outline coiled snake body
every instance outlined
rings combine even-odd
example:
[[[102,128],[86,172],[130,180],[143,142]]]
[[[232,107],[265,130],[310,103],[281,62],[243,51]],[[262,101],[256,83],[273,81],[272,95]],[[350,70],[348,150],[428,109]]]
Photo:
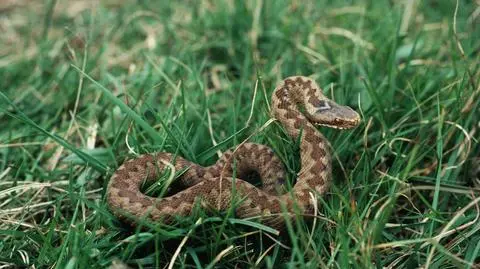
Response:
[[[273,116],[281,122],[289,135],[295,139],[300,139],[301,170],[298,174],[297,181],[292,190],[283,194],[279,193],[279,187],[284,184],[285,173],[282,163],[267,146],[250,143],[246,143],[225,153],[215,165],[203,167],[170,153],[147,154],[125,162],[112,176],[106,191],[108,205],[115,215],[135,225],[135,218],[144,218],[153,221],[171,222],[176,215],[188,216],[197,202],[204,207],[226,210],[234,204],[236,217],[244,218],[260,216],[264,223],[277,227],[283,225],[284,217],[281,212],[293,215],[296,211],[307,215],[312,213],[313,207],[309,192],[325,193],[331,180],[331,163],[327,140],[313,125],[320,125],[342,129],[355,127],[360,119],[358,114],[349,107],[339,105],[324,96],[316,83],[308,77],[296,76],[287,78],[277,86],[272,95],[272,106]],[[152,181],[171,162],[176,171],[187,170],[177,180],[187,188],[171,196],[160,198],[149,197],[140,191],[140,185],[146,181]],[[261,189],[241,179],[252,171],[258,172],[262,182]],[[303,108],[303,113],[299,111],[299,106]],[[231,164],[235,158],[235,166]],[[232,178],[234,170],[236,177]]]

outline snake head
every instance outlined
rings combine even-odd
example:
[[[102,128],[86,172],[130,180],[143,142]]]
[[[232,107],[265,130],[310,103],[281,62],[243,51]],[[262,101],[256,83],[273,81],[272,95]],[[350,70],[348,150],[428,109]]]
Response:
[[[315,125],[319,125],[339,129],[348,129],[356,127],[360,121],[360,117],[358,113],[348,106],[344,106],[340,105],[329,99],[323,96],[321,98],[308,103],[306,106],[306,115],[310,122],[311,122]]]
[[[274,112],[278,114],[276,117],[282,118],[283,114],[278,111],[285,110],[296,110],[306,116],[309,122],[315,125],[320,125],[338,129],[348,129],[356,127],[360,123],[360,118],[359,114],[349,107],[340,105],[331,100],[324,95],[320,87],[311,78],[303,76],[292,76],[286,78],[282,83],[278,85],[273,95],[273,100],[277,107]],[[288,113],[284,115],[288,120],[295,116],[295,114],[288,116]]]

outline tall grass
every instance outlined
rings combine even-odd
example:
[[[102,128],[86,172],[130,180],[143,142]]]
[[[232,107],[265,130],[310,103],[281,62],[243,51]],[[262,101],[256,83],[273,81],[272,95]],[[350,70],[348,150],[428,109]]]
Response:
[[[478,140],[480,121],[480,56],[479,5],[473,1],[317,1],[127,1],[94,3],[90,1],[52,1],[7,2],[0,9],[0,256],[0,268],[28,267],[33,268],[164,267],[179,268],[318,268],[480,268],[480,158]],[[290,75],[303,75],[313,77],[336,102],[354,107],[362,116],[362,124],[352,131],[322,130],[333,147],[334,183],[328,194],[319,198],[319,215],[314,222],[296,218],[287,224],[286,233],[281,235],[253,220],[236,219],[230,212],[205,212],[200,210],[172,226],[147,224],[135,230],[116,219],[106,208],[104,193],[110,175],[124,160],[146,152],[168,151],[203,165],[213,164],[223,152],[245,140],[270,145],[283,161],[292,184],[299,169],[298,142],[290,139],[269,112],[271,92],[278,81]]]

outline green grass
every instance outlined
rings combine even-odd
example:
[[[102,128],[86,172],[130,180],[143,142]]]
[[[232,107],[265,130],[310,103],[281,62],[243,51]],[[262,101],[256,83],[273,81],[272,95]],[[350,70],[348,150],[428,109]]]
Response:
[[[318,268],[480,268],[480,148],[478,141],[480,130],[480,55],[479,4],[471,1],[444,1],[187,1],[176,3],[165,1],[106,1],[99,5],[88,1],[52,1],[13,2],[0,8],[0,240],[0,268],[22,267],[37,268],[96,268],[122,264],[144,268],[172,266],[176,268]],[[362,125],[351,131],[322,130],[334,148],[334,184],[328,194],[319,201],[319,216],[314,225],[299,218],[289,223],[286,234],[279,236],[254,221],[236,219],[228,212],[199,212],[173,226],[148,225],[141,229],[133,229],[120,223],[108,210],[104,198],[104,191],[110,175],[124,160],[145,152],[168,151],[203,165],[210,165],[218,159],[218,154],[246,140],[270,145],[284,162],[292,183],[299,168],[298,143],[286,136],[277,122],[271,122],[269,111],[270,95],[278,80],[291,75],[305,75],[314,78],[328,96],[359,111],[362,116]]]

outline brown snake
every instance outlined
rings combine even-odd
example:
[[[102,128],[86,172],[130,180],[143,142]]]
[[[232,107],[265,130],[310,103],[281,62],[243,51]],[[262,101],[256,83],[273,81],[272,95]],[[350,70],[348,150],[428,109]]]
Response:
[[[227,210],[234,204],[236,216],[241,218],[260,217],[268,226],[281,227],[285,219],[282,212],[292,216],[295,212],[308,215],[313,213],[313,201],[310,197],[310,192],[315,192],[320,195],[326,193],[331,180],[331,159],[326,139],[313,125],[319,125],[342,129],[356,127],[360,120],[359,115],[349,107],[341,106],[324,96],[316,83],[308,77],[295,76],[287,78],[277,86],[272,95],[273,116],[282,123],[288,134],[294,139],[300,138],[300,147],[301,167],[296,183],[291,191],[283,194],[278,190],[284,183],[285,174],[283,164],[266,145],[247,143],[227,152],[213,166],[203,167],[170,153],[147,154],[125,162],[112,176],[106,191],[108,205],[115,215],[135,225],[134,218],[145,218],[151,221],[171,222],[175,216],[186,216],[190,214],[196,203],[205,208],[214,208],[218,210]],[[139,190],[143,182],[155,180],[162,170],[168,166],[172,167],[176,171],[186,171],[177,179],[187,188],[171,196],[160,198],[149,197]],[[241,179],[253,171],[258,172],[263,186],[259,188]],[[235,158],[235,166],[231,164]],[[234,170],[236,177],[232,178]],[[302,108],[302,113],[298,107]]]

